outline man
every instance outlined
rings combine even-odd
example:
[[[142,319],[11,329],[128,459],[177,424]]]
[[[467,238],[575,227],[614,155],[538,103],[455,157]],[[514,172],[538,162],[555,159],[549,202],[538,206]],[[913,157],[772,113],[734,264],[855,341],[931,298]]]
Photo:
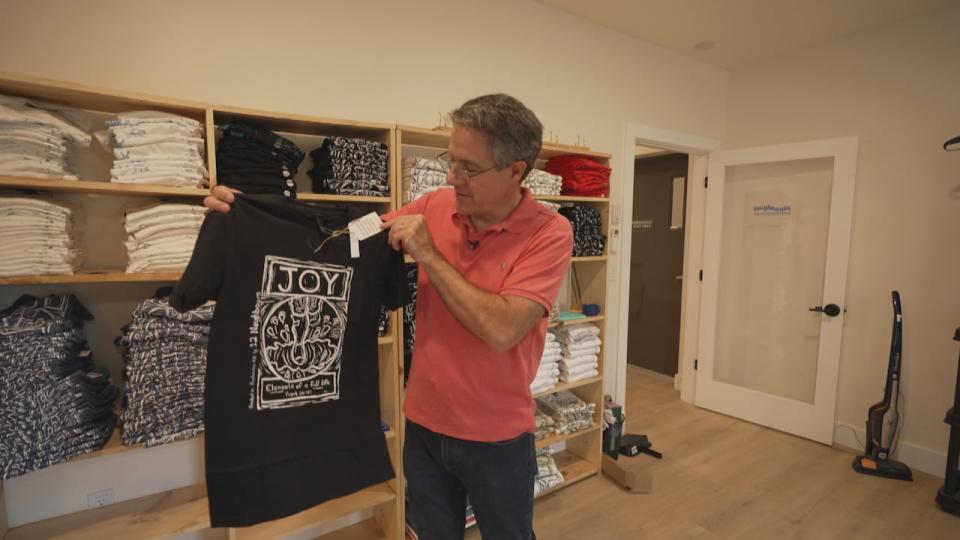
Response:
[[[404,467],[414,525],[423,540],[463,538],[466,499],[470,500],[484,538],[528,540],[535,537],[532,527],[533,483],[536,474],[534,404],[529,387],[536,374],[544,344],[548,315],[570,262],[573,230],[566,219],[535,201],[521,183],[536,161],[542,144],[542,126],[534,114],[516,99],[501,93],[474,98],[451,113],[453,128],[447,152],[439,157],[448,169],[447,182],[453,189],[438,190],[384,217],[390,244],[414,258],[420,266],[416,339],[405,404],[407,424],[404,452]],[[230,190],[218,186],[204,203],[213,210],[227,211],[234,197]]]

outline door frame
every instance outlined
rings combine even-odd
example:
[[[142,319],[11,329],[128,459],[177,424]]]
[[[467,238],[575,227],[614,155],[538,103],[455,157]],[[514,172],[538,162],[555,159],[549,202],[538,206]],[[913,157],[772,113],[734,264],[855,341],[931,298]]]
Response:
[[[720,170],[730,164],[745,165],[833,157],[833,176],[825,261],[823,298],[811,299],[812,303],[831,302],[845,305],[858,149],[858,137],[847,137],[722,151],[710,155],[708,173],[717,179],[708,190],[703,245],[704,276],[702,284],[701,319],[698,348],[703,365],[697,376],[711,382],[716,338],[716,320],[719,292],[719,260],[723,250],[720,240],[722,234],[724,185]],[[713,381],[702,389],[697,403],[711,401],[711,409],[831,445],[834,435],[842,333],[844,318],[842,313],[830,322],[838,326],[819,337],[815,403],[809,408],[811,422],[803,423],[797,418],[784,419],[776,409],[797,409],[796,401],[774,399],[776,407],[757,409],[755,402],[761,394],[744,388],[731,394],[732,386]],[[820,415],[830,410],[829,422],[819,423]]]
[[[611,291],[607,299],[620,298],[616,308],[616,354],[614,362],[606,362],[606,391],[611,394],[622,404],[626,405],[627,338],[629,310],[630,268],[632,240],[634,165],[637,144],[689,154],[687,177],[687,206],[684,227],[683,281],[681,296],[680,346],[679,371],[678,375],[681,399],[693,403],[695,387],[694,359],[696,355],[700,296],[700,285],[698,278],[701,260],[705,195],[702,179],[706,174],[708,153],[721,147],[719,140],[627,121],[624,125],[619,164],[619,193],[612,199],[612,241],[618,244],[618,259],[614,264],[617,272],[610,274]],[[607,320],[608,330],[612,321]]]

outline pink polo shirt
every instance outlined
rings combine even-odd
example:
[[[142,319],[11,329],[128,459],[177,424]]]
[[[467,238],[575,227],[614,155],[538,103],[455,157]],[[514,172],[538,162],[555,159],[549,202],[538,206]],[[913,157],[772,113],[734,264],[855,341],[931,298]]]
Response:
[[[457,321],[432,285],[426,271],[419,272],[415,344],[404,409],[407,418],[435,432],[462,439],[478,441],[504,441],[535,430],[534,414],[535,406],[529,387],[536,375],[544,345],[549,313],[569,266],[572,249],[572,229],[567,219],[536,201],[526,188],[519,206],[502,222],[479,233],[457,213],[454,190],[441,189],[419,199],[383,218],[388,219],[401,215],[424,214],[434,245],[444,257],[467,281],[488,292],[526,298],[544,306],[545,315],[538,325],[511,350],[497,353]],[[477,243],[475,249],[469,249],[468,241]]]

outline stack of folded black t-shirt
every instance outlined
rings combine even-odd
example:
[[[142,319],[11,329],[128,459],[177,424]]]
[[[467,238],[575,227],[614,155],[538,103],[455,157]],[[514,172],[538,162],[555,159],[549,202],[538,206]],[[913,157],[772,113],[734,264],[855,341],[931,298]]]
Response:
[[[296,186],[294,181],[298,168],[304,157],[304,152],[293,142],[271,131],[248,124],[226,124],[218,127],[223,136],[217,143],[217,183],[231,187],[249,194],[281,194],[291,198],[296,198]]]
[[[327,137],[320,147],[310,153],[315,166],[309,172],[313,180],[313,192],[326,193],[341,195],[370,196],[389,197],[388,148],[385,144],[373,141],[341,137]]]
[[[123,445],[144,444],[148,447],[193,437],[204,430],[204,381],[206,370],[207,347],[214,306],[212,302],[192,310],[181,313],[170,307],[167,299],[162,297],[165,291],[161,290],[158,298],[150,298],[140,303],[134,311],[131,323],[124,328],[124,334],[116,341],[124,356],[125,390],[121,417],[122,441]]]
[[[593,206],[576,204],[572,206],[560,208],[559,212],[571,222],[574,234],[574,247],[573,256],[577,257],[596,256],[603,256],[606,237],[602,233],[602,224],[599,210]]]
[[[0,312],[0,441],[0,478],[9,478],[68,460],[77,455],[101,448],[111,436],[115,422],[113,407],[118,393],[106,370],[96,367],[83,336],[83,323],[93,318],[74,296],[56,295],[40,298],[24,295],[8,308]]]

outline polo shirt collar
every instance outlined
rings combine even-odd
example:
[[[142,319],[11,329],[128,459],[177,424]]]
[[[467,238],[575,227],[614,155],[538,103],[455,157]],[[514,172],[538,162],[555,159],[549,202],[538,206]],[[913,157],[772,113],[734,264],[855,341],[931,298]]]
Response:
[[[505,231],[514,233],[518,233],[526,230],[539,213],[541,206],[534,198],[532,194],[528,188],[522,187],[522,197],[519,203],[504,221],[491,226],[484,231],[494,232]],[[453,205],[451,212],[451,217],[455,224],[467,223],[472,230],[472,223],[460,216],[456,209],[456,205]]]

